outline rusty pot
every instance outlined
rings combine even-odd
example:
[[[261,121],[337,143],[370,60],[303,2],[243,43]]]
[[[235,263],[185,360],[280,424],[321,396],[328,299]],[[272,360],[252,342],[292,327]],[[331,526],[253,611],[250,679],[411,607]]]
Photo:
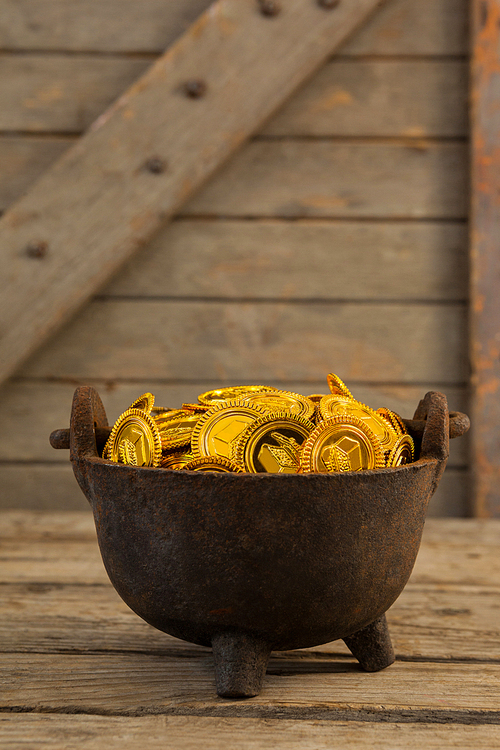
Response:
[[[444,394],[428,393],[407,425],[417,444],[420,458],[410,465],[373,471],[326,474],[238,474],[192,472],[127,466],[100,459],[98,449],[109,433],[105,410],[95,389],[83,386],[75,391],[70,430],[58,430],[50,436],[53,447],[70,447],[74,473],[93,510],[101,554],[111,582],[124,601],[150,625],[179,638],[213,648],[218,695],[225,697],[250,697],[259,693],[271,650],[305,648],[342,638],[365,670],[377,671],[395,660],[384,614],[402,591],[410,575],[419,547],[427,505],[446,466],[449,434],[456,437],[468,429],[468,417],[457,413],[449,415]]]

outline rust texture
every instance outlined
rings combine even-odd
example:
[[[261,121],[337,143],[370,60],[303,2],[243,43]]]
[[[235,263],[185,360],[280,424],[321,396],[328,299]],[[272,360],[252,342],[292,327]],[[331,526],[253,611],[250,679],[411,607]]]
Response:
[[[419,548],[427,505],[448,459],[450,426],[445,395],[429,392],[416,408],[415,421],[425,426],[418,439],[420,458],[410,465],[373,471],[326,474],[252,474],[208,473],[132,467],[101,459],[96,444],[109,428],[102,402],[93,387],[78,387],[74,397],[69,442],[75,475],[93,510],[101,554],[111,582],[125,602],[150,625],[179,638],[213,648],[218,695],[225,697],[249,697],[259,693],[270,651],[309,647],[342,638],[366,671],[376,671],[393,663],[394,655],[384,614],[402,591],[410,575]],[[65,430],[52,435],[54,446],[67,445]],[[456,415],[457,424],[467,427],[465,415]]]
[[[472,176],[470,287],[470,326],[472,381],[472,416],[474,428],[472,436],[473,514],[480,517],[500,517],[500,296],[497,288],[500,275],[500,56],[500,0],[472,0],[472,17],[473,48],[471,78],[472,130]]]

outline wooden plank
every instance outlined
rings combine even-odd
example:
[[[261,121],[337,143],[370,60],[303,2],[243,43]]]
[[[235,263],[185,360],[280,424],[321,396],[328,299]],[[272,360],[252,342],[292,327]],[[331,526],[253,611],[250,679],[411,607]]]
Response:
[[[82,55],[69,56],[61,54],[4,55],[0,56],[0,98],[2,105],[0,112],[0,130],[27,131],[79,132],[85,129],[127,88],[152,64],[150,58],[119,58]]]
[[[433,382],[451,385],[466,381],[465,312],[463,305],[348,303],[246,303],[146,301],[95,300],[68,326],[24,366],[21,372],[24,376],[81,379],[105,377],[119,380],[174,379],[248,380],[318,380],[334,367],[345,381]]]
[[[444,222],[344,222],[332,220],[300,220],[289,222],[271,219],[255,221],[192,221],[184,218],[169,225],[116,276],[101,294],[136,296],[276,298],[331,299],[465,300],[467,296],[467,228],[463,224]]]
[[[23,195],[34,180],[38,179],[68,148],[71,144],[73,139],[65,137],[34,137],[26,138],[14,136],[0,137],[0,213],[15,199]]]
[[[462,137],[468,133],[467,110],[467,68],[465,62],[454,60],[361,60],[344,58],[325,65],[284,107],[262,131],[265,135],[282,136],[361,136]],[[75,132],[82,131],[147,68],[151,58],[107,57],[83,55],[43,54],[7,55],[0,55],[0,130]]]
[[[61,462],[66,460],[67,454],[55,450],[50,446],[48,437],[53,430],[69,426],[70,411],[75,384],[62,382],[12,380],[4,386],[0,395],[0,461],[6,462]],[[197,383],[170,383],[145,381],[130,383],[108,381],[94,384],[102,397],[111,424],[142,393],[149,391],[155,395],[157,404],[172,408],[178,407],[185,402],[196,402],[199,394],[216,387],[236,384],[231,382],[222,383],[216,380]],[[408,418],[412,417],[416,407],[426,391],[439,389],[431,384],[412,386],[358,384],[349,382],[349,386],[358,400],[375,408],[385,406]],[[326,381],[325,377],[315,382],[274,381],[270,384],[285,390],[308,395],[314,392],[328,392]],[[451,410],[467,412],[467,401],[465,389],[447,385],[444,389]],[[449,466],[462,467],[467,463],[466,438],[451,441]],[[31,418],[36,409],[36,420]],[[24,471],[21,464],[19,471]]]
[[[180,640],[152,628],[127,607],[110,585],[66,585],[53,583],[0,584],[1,603],[0,612],[0,651],[4,653],[58,653],[133,652],[137,653],[190,656],[205,653],[207,649]],[[425,587],[410,583],[388,613],[389,626],[397,658],[405,660],[427,660],[434,659],[496,661],[500,660],[500,630],[498,622],[498,601],[500,587],[445,585]],[[343,641],[339,640],[312,648],[281,654],[282,658],[341,657],[351,656]]]
[[[262,131],[264,135],[281,136],[395,136],[418,137],[455,137],[466,136],[468,132],[467,111],[467,68],[465,62],[445,60],[372,60],[341,59],[333,61],[323,67],[280,111]]]
[[[18,0],[3,3],[0,21],[0,48],[5,49],[22,49],[121,52],[162,52],[208,5],[208,0],[169,0],[167,8],[163,0],[142,0],[140,6],[132,0],[72,0],[70,4],[64,0]],[[412,0],[390,0],[341,50],[347,54],[384,54],[465,55],[467,51],[467,0],[420,0],[417,7]]]
[[[131,715],[148,712],[169,713],[182,705],[182,712],[221,709],[227,715],[238,715],[242,708],[241,701],[221,701],[215,696],[212,654],[186,657],[134,654],[66,655],[63,660],[59,655],[29,654],[4,654],[1,680],[3,708],[23,706],[25,710],[127,713]],[[289,658],[271,658],[262,693],[251,701],[252,707],[265,709],[270,717],[281,715],[287,710],[321,706],[323,710],[345,709],[355,704],[357,711],[432,711],[436,717],[446,716],[448,712],[457,712],[465,724],[467,717],[477,717],[492,711],[498,718],[498,692],[500,688],[500,664],[447,664],[445,670],[441,663],[397,662],[388,669],[372,674],[363,673],[354,661]]]
[[[359,55],[443,55],[466,55],[468,50],[468,0],[421,0],[416,4],[410,0],[392,0],[387,5],[382,7],[348,43],[341,50],[342,54]]]
[[[309,76],[377,4],[377,0],[361,0],[329,9],[301,0],[291,0],[277,17],[265,16],[254,3],[218,0],[210,8],[93,127],[0,221],[0,241],[9,269],[3,281],[0,333],[2,350],[1,379],[5,379],[29,353],[68,318],[137,248],[142,245],[294,90]],[[207,92],[199,98],[188,96],[183,86],[203,74]],[[29,255],[33,246],[43,249],[40,255]],[[227,60],[231,60],[231,76],[227,76]]]
[[[14,509],[23,508],[33,510],[85,511],[88,504],[76,481],[70,464],[53,463],[17,462],[10,463],[1,462],[0,467],[0,481],[2,488],[0,499],[0,509]]]
[[[498,186],[500,179],[500,153],[498,146],[500,83],[500,2],[494,0],[476,1],[472,2],[473,14],[472,103],[472,143],[471,270],[471,311],[470,315],[472,407],[474,429],[471,454],[474,466],[473,493],[475,514],[482,517],[495,516],[500,517],[500,457],[497,449],[500,412],[498,393],[500,383],[499,342],[500,306],[496,281],[500,272],[499,247],[500,213],[498,202]]]
[[[254,141],[232,159],[202,191],[182,209],[183,215],[261,216],[295,218],[311,216],[326,217],[407,218],[464,219],[467,211],[466,172],[466,147],[460,143],[437,143],[432,141],[411,139],[406,142],[374,143],[315,141]]]
[[[69,3],[64,0],[8,0],[3,2],[0,20],[0,48],[7,50],[38,50],[96,51],[109,52],[128,51],[139,52],[144,51],[160,53],[170,44],[208,7],[210,0],[169,0],[167,7],[164,0],[143,0],[140,6],[132,0],[73,0]]]
[[[424,723],[409,724],[389,722],[363,721],[309,720],[242,718],[161,716],[128,717],[19,714],[2,714],[0,718],[0,729],[5,750],[23,750],[40,745],[49,750],[58,750],[62,747],[77,747],[83,750],[136,750],[144,746],[154,750],[165,747],[166,737],[170,747],[180,750],[197,750],[201,745],[208,750],[218,750],[222,747],[236,747],[240,750],[265,750],[271,746],[284,747],[294,750],[333,750],[339,748],[349,750],[363,750],[374,746],[397,750],[419,750],[423,747],[433,750],[446,750],[459,747],[463,750],[491,750],[499,743],[500,731],[497,725],[430,724]]]
[[[300,218],[307,217],[427,219],[465,219],[467,215],[467,146],[462,143],[444,143],[412,138],[396,142],[295,141],[252,141],[222,169],[197,196],[183,208],[184,215]],[[10,204],[40,173],[37,159],[48,159],[45,153],[60,152],[69,144],[67,140],[33,137],[4,139],[0,136],[0,155],[4,154],[5,172],[0,181],[0,210]],[[145,172],[141,172],[142,189],[151,190]],[[20,168],[18,179],[10,184],[6,178]],[[157,175],[149,175],[163,181],[167,178]],[[17,238],[8,236],[9,242],[18,242]],[[26,227],[26,238],[33,236],[34,227],[30,235]],[[37,157],[38,149],[43,156]]]

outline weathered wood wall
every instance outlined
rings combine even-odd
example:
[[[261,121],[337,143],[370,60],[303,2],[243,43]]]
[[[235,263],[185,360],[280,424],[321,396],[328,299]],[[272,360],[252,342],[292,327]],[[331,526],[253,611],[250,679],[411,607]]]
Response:
[[[451,408],[465,410],[468,378],[466,318],[467,278],[467,0],[387,0],[386,4],[208,185],[161,234],[72,322],[22,368],[0,393],[0,478],[3,507],[77,508],[85,505],[66,458],[48,446],[49,431],[67,425],[73,386],[93,382],[101,393],[111,420],[144,390],[152,390],[163,405],[177,405],[215,384],[259,381],[308,394],[325,388],[325,372],[333,370],[346,380],[357,397],[374,406],[386,405],[409,417],[426,389],[446,391]],[[119,0],[20,0],[16,4],[3,1],[0,6],[0,207],[13,201],[208,3],[201,0],[169,2]],[[450,464],[430,510],[435,515],[465,515],[468,510],[466,442],[453,444]]]

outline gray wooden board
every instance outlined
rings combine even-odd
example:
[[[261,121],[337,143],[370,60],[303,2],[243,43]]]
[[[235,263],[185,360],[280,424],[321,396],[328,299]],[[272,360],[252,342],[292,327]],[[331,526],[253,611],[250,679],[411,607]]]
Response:
[[[47,168],[71,146],[74,139],[69,137],[41,136],[27,138],[19,136],[0,137],[0,212],[4,210],[13,200],[21,196],[33,182],[44,173]]]
[[[1,707],[54,712],[71,709],[86,713],[127,713],[170,712],[181,706],[183,712],[221,707],[221,699],[216,697],[212,654],[191,657],[136,654],[104,654],[96,655],[71,655],[25,654],[3,654],[2,659],[3,673],[1,677]],[[500,689],[500,665],[495,663],[473,664],[448,662],[445,670],[442,663],[422,662],[397,662],[388,669],[375,673],[363,673],[353,660],[294,659],[292,655],[288,660],[271,658],[262,693],[246,705],[269,708],[271,716],[281,714],[283,706],[301,708],[320,705],[325,710],[345,709],[355,704],[358,710],[434,710],[437,715],[458,710],[464,718],[483,712],[498,712],[498,693]],[[241,701],[226,700],[222,705],[227,711],[242,706]]]
[[[466,312],[462,305],[416,304],[349,303],[213,302],[132,301],[118,300],[94,300],[21,369],[24,376],[81,379],[105,376],[110,379],[206,379],[224,381],[239,379],[255,382],[262,380],[319,380],[334,367],[345,380],[377,382],[386,380],[389,373],[391,382],[438,382],[451,385],[464,382],[467,376],[465,336]]]
[[[273,19],[261,13],[255,4],[243,4],[230,0],[219,0],[103,115],[69,152],[32,187],[0,220],[1,244],[9,271],[4,280],[0,334],[2,338],[2,380],[9,376],[21,361],[83,304],[137,248],[152,236],[241,144],[248,138],[378,5],[377,0],[363,0],[329,9],[301,0],[288,0],[286,10]],[[203,74],[208,94],[195,98],[186,95],[185,82]],[[34,242],[51,246],[44,263],[36,262],[23,250]],[[161,169],[150,168],[152,159],[161,161]]]
[[[464,219],[467,215],[467,147],[461,143],[443,143],[414,138],[395,142],[354,142],[322,140],[316,142],[291,140],[256,140],[248,144],[184,207],[182,214],[220,216],[252,216],[296,218],[312,216],[323,217],[423,219]],[[0,211],[13,202],[70,143],[69,138],[37,137],[33,136],[22,138],[0,136],[0,156],[2,160],[2,172],[0,176]],[[141,186],[146,190],[151,176]]]
[[[31,131],[77,132],[85,129],[129,86],[151,65],[151,58],[120,58],[82,55],[69,56],[61,54],[0,54],[0,130]]]
[[[467,147],[460,143],[443,143],[420,139],[397,142],[365,142],[299,141],[293,139],[273,141],[255,140],[235,155],[201,191],[182,208],[182,215],[241,216],[278,216],[292,218],[312,216],[352,217],[435,218],[465,218],[467,214]]]
[[[282,136],[403,136],[410,137],[443,136],[450,137],[464,136],[468,133],[467,110],[467,68],[465,62],[445,60],[353,59],[334,60],[323,67],[280,111],[261,132],[265,135]]]
[[[0,463],[0,509],[14,509],[74,511],[87,509],[88,504],[75,479],[68,459],[68,463],[4,462]],[[470,514],[469,501],[468,480],[466,472],[460,469],[449,468],[445,473],[435,494],[432,498],[429,507],[428,515],[436,517],[457,516],[462,517]]]
[[[209,4],[208,0],[169,0],[167,13],[164,0],[142,0],[139,6],[134,0],[73,0],[69,3],[65,0],[3,0],[0,21],[0,45],[1,49],[125,52],[160,52],[178,36]],[[343,54],[385,54],[464,55],[467,51],[467,0],[420,0],[417,6],[413,0],[390,0],[353,37],[342,49]]]
[[[168,6],[161,0],[144,0],[139,4],[133,0],[36,0],[3,0],[0,18],[0,48],[5,49],[17,49],[85,51],[137,51],[160,52],[175,40],[210,4],[210,0],[168,0]]]
[[[63,451],[56,451],[49,444],[49,435],[53,430],[68,427],[72,400],[76,384],[63,382],[12,380],[6,384],[0,393],[0,461],[62,462],[69,455]],[[195,383],[188,382],[173,384],[145,380],[132,383],[114,382],[94,383],[102,399],[111,425],[143,392],[153,392],[157,404],[169,408],[178,408],[184,403],[196,402],[199,394],[222,385],[234,385],[239,383],[214,381]],[[384,406],[391,409],[406,418],[411,418],[419,401],[428,390],[439,390],[440,386],[430,383],[422,386],[355,384],[347,382],[357,399],[373,408]],[[326,373],[315,382],[274,381],[269,383],[275,387],[305,395],[328,392]],[[465,389],[454,386],[448,386],[442,389],[446,394],[450,410],[467,412],[467,396]],[[464,467],[467,462],[467,438],[451,440],[449,466]]]
[[[299,220],[292,222],[271,219],[255,221],[194,220],[183,219],[174,222],[160,232],[102,291],[101,295],[204,297],[343,299],[465,300],[467,296],[467,226],[451,222],[364,222],[329,220]]]
[[[163,749],[166,745],[173,750],[198,750],[201,745],[208,750],[220,750],[223,746],[240,750],[267,750],[271,746],[293,750],[362,750],[366,748],[383,747],[389,750],[421,750],[422,746],[430,750],[446,750],[459,747],[465,750],[496,750],[500,739],[500,728],[496,725],[435,724],[422,722],[402,724],[399,720],[378,722],[375,715],[372,721],[360,721],[289,719],[183,716],[151,716],[135,717],[21,714],[14,715],[2,714],[0,718],[1,747],[5,750],[27,750],[42,746],[47,750],[60,750],[62,746],[67,750],[139,750],[146,747],[152,750]]]
[[[468,133],[467,112],[467,70],[465,62],[455,60],[343,59],[327,63],[290,101],[262,131],[265,135],[282,136],[378,136],[437,137],[464,136]],[[83,130],[149,66],[150,58],[49,54],[2,54],[0,58],[0,130],[74,132]]]

